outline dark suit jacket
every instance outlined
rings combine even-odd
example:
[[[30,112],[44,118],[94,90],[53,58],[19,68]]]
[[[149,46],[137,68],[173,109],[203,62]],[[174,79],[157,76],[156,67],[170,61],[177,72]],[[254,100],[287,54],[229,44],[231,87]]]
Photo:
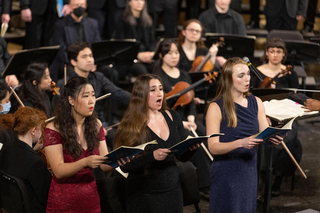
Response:
[[[0,153],[0,168],[7,173],[21,179],[25,182],[27,188],[29,200],[31,205],[31,210],[36,213],[40,212],[44,213],[46,209],[47,198],[51,181],[51,175],[47,169],[46,165],[30,146],[24,142],[20,141],[19,139],[15,139],[15,141],[4,144],[4,145]]]
[[[11,0],[0,0],[0,10],[1,14],[9,14],[11,10],[11,6],[12,4]]]
[[[288,14],[291,18],[296,18],[297,15],[301,15],[305,17],[306,17],[306,13],[308,4],[308,0],[267,0],[266,3],[265,10],[265,14],[271,17],[274,16],[276,16],[281,10],[281,5],[284,5],[284,1],[285,1]]]
[[[30,9],[34,15],[43,15],[45,12],[47,8],[48,4],[51,0],[20,0],[20,6],[21,10],[24,9],[30,8]],[[64,0],[64,4],[68,4],[69,2],[69,0]]]
[[[54,36],[53,35],[54,40],[54,42],[53,40],[54,45],[60,45],[60,50],[58,54],[58,57],[61,62],[68,63],[67,55],[66,54],[66,50],[68,46],[77,41],[77,33],[75,27],[75,22],[71,16],[70,14],[62,19],[58,20],[55,25]],[[86,41],[91,44],[95,42],[97,42],[101,40],[97,21],[91,18],[87,17],[83,17],[82,21],[83,23],[83,27],[85,35]]]
[[[92,9],[102,9],[108,1],[114,1],[118,8],[124,8],[126,3],[126,1],[124,0],[87,0],[87,8]]]

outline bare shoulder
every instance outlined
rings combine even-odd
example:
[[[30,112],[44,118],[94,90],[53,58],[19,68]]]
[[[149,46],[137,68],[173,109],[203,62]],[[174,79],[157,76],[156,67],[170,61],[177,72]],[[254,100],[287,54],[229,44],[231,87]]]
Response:
[[[222,116],[221,115],[221,111],[219,105],[215,102],[213,102],[209,104],[206,117],[208,118],[208,116],[212,118],[220,118],[220,120]]]
[[[259,97],[255,96],[258,106],[264,105],[263,104],[263,102],[262,101]]]

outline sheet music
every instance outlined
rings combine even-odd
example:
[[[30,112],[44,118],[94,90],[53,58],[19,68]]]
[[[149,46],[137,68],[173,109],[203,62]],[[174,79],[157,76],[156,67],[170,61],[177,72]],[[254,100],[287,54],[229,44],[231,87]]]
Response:
[[[311,115],[319,113],[318,111],[306,112],[304,111],[307,109],[303,109],[301,104],[295,102],[289,99],[277,100],[272,100],[263,102],[265,109],[266,115],[277,120],[281,121],[293,118],[297,116],[300,116]]]

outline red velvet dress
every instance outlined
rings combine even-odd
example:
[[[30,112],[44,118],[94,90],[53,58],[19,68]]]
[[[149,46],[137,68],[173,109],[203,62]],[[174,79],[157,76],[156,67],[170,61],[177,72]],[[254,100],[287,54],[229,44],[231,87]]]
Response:
[[[74,175],[70,177],[58,179],[53,175],[49,192],[46,212],[51,212],[55,213],[60,212],[77,213],[81,212],[88,213],[86,212],[94,213],[101,212],[100,207],[100,202],[97,187],[91,167],[88,167],[81,170]],[[59,133],[53,130],[46,128],[44,134],[43,147],[59,144],[65,144]],[[63,154],[65,164],[66,163],[70,163],[75,161],[72,156],[64,151]],[[91,152],[83,149],[80,157],[78,160],[89,156]],[[102,127],[99,133],[100,141],[105,139],[105,135]],[[94,155],[99,155],[99,150],[97,146],[93,152]]]

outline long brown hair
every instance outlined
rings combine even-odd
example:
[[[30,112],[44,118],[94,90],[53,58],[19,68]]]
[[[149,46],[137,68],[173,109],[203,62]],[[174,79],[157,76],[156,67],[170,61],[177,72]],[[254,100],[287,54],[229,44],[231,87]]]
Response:
[[[151,74],[145,74],[139,76],[136,80],[133,87],[132,94],[128,108],[119,126],[114,140],[115,142],[115,147],[126,146],[136,146],[148,142],[149,137],[147,133],[147,124],[149,117],[149,107],[148,102],[150,90],[150,83],[149,85],[151,79],[157,79],[163,84],[161,80],[157,75]],[[163,100],[162,105],[160,111],[166,110],[167,108],[165,100]]]
[[[182,30],[186,30],[189,24],[194,23],[196,23],[200,25],[201,29],[201,35],[203,31],[203,27],[200,21],[196,19],[190,19],[188,20],[183,23],[183,27]],[[182,33],[182,31],[181,31],[178,38],[178,43],[180,46],[184,43],[185,39],[185,37]],[[202,41],[201,36],[199,40],[199,41],[196,42],[197,48],[204,48],[205,46],[204,42]]]
[[[215,97],[214,101],[220,98],[222,98],[223,102],[223,110],[222,114],[227,117],[229,121],[228,123],[228,127],[234,127],[234,129],[237,125],[237,118],[235,110],[235,106],[231,91],[233,84],[232,71],[234,66],[238,64],[242,64],[246,65],[246,61],[245,63],[241,58],[237,57],[233,57],[228,59],[223,66],[220,74],[216,97]],[[249,95],[249,91],[243,94],[247,97]]]
[[[15,135],[19,136],[20,135],[24,135],[31,129],[40,125],[41,125],[41,130],[45,129],[44,128],[45,120],[47,118],[44,112],[38,109],[30,107],[24,107],[20,106],[17,111],[13,114],[9,114],[1,115],[0,118],[0,123],[1,127],[7,130],[13,130],[15,134]]]
[[[151,27],[152,25],[152,19],[150,15],[148,14],[147,5],[147,1],[145,0],[144,8],[142,10],[140,15],[141,23],[142,27],[146,28],[147,27]],[[126,6],[124,11],[123,16],[126,22],[133,26],[136,26],[137,24],[136,20],[132,13],[129,3],[132,0],[127,0],[126,2]]]

